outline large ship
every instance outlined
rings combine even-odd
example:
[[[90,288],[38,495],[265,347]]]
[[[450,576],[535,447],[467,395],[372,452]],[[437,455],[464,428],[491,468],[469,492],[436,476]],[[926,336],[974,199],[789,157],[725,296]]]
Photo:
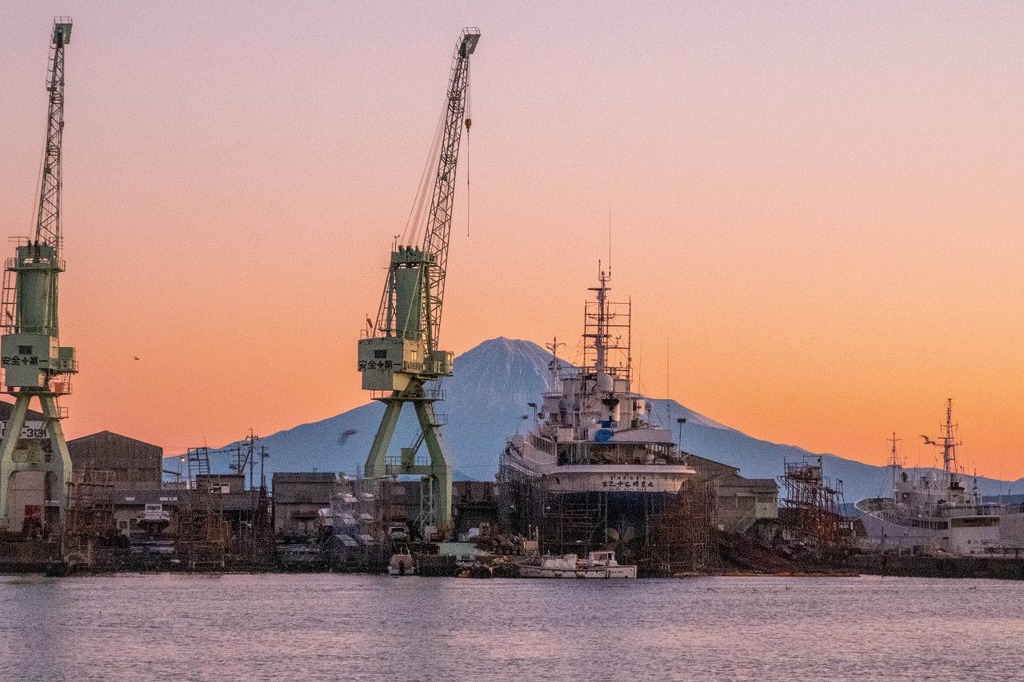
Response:
[[[1024,550],[1024,505],[983,502],[975,481],[970,483],[957,463],[956,450],[962,444],[955,438],[951,399],[946,404],[946,418],[942,435],[936,441],[924,436],[926,444],[942,448],[944,468],[940,471],[905,470],[898,457],[894,433],[889,467],[892,473],[892,497],[868,498],[854,504],[865,529],[869,546],[878,549],[905,551],[939,552],[962,556],[1017,556]]]
[[[595,299],[585,305],[583,365],[576,367],[557,358],[558,340],[551,345],[549,388],[540,405],[529,403],[534,410],[532,430],[511,437],[499,460],[500,517],[506,531],[537,540],[541,554],[586,556],[591,551],[611,550],[620,564],[636,564],[642,574],[663,574],[692,569],[693,551],[684,546],[689,525],[682,519],[691,518],[701,492],[695,469],[686,463],[686,455],[675,446],[670,429],[654,423],[650,400],[632,390],[631,335],[631,304],[610,302],[609,275],[601,270]]]

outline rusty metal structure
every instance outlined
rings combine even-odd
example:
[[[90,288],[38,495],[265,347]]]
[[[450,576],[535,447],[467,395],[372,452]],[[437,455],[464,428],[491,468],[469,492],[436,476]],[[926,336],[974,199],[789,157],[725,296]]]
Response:
[[[175,552],[179,561],[189,570],[223,568],[229,539],[229,532],[224,521],[221,492],[211,489],[209,449],[205,447],[189,449],[186,454],[188,474],[188,488],[180,492],[175,534]]]
[[[574,553],[580,554],[597,548],[613,550],[626,561],[637,564],[640,576],[667,576],[692,573],[705,573],[717,567],[717,544],[714,523],[714,485],[709,479],[694,477],[682,483],[677,494],[670,498],[650,496],[638,498],[638,507],[630,512],[638,521],[622,533],[609,517],[609,493],[599,492],[573,496],[542,493],[536,518],[540,521],[537,527],[537,538],[542,552],[556,555]]]
[[[84,568],[91,569],[104,561],[100,551],[105,536],[109,534],[114,526],[113,519],[114,509],[112,500],[108,492],[113,488],[113,472],[106,470],[75,470],[73,478],[67,485],[67,498],[68,502],[66,522],[63,527],[62,552],[64,560],[70,569]]]
[[[852,521],[842,514],[841,509],[844,502],[842,480],[835,481],[823,474],[822,457],[812,461],[804,460],[784,463],[784,474],[779,480],[785,492],[785,498],[781,501],[780,518],[784,532],[790,541],[801,543],[822,550],[840,549],[848,545],[852,537]]]
[[[650,557],[648,572],[653,575],[695,574],[712,572],[718,567],[717,534],[715,524],[715,486],[709,478],[698,477],[682,483],[678,494],[660,516],[652,519],[648,526],[651,530],[648,544]]]

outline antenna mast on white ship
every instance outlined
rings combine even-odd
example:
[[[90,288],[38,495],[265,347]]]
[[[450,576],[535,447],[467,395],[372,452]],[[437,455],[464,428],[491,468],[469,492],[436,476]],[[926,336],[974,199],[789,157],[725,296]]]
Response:
[[[599,286],[588,288],[596,293],[596,306],[588,302],[585,312],[584,347],[584,368],[586,373],[591,373],[597,377],[606,375],[629,381],[631,377],[631,302],[623,303],[615,303],[608,300],[610,271],[601,270],[599,262]],[[616,351],[622,356],[612,359],[611,354]]]
[[[901,460],[899,458],[896,445],[901,439],[896,439],[896,433],[893,431],[892,438],[888,440],[892,444],[889,466],[891,468],[893,491],[896,490],[899,480],[899,471],[902,466]]]
[[[598,307],[597,314],[597,328],[595,333],[585,335],[593,338],[596,356],[595,370],[598,375],[607,373],[606,353],[608,336],[607,285],[609,274],[599,268],[599,275],[600,287],[590,289],[596,291]]]
[[[944,471],[950,475],[950,482],[955,484],[957,471],[956,452],[956,447],[962,443],[956,442],[953,434],[954,426],[951,419],[951,398],[947,398],[947,418],[944,427],[944,434],[942,438],[943,458]]]

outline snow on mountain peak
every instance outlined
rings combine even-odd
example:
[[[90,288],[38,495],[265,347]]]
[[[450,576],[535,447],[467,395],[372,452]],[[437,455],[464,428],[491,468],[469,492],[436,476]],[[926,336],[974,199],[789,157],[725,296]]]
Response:
[[[492,480],[497,472],[499,456],[509,436],[527,426],[533,410],[527,403],[538,402],[547,389],[551,354],[533,342],[501,337],[484,341],[455,359],[454,376],[442,381],[446,400],[435,404],[435,411],[448,417],[441,434],[448,446],[456,479]],[[310,470],[356,472],[364,462],[383,414],[383,405],[373,402],[325,420],[299,426],[262,439],[272,455],[267,462],[269,471],[306,471]],[[699,414],[671,400],[654,400],[654,417],[678,438],[680,433],[678,418],[687,418],[681,429],[683,450],[739,468],[742,475],[755,478],[775,478],[783,473],[784,463],[813,455],[798,447],[775,444],[753,438]],[[888,492],[889,472],[885,469],[829,455],[823,455],[827,475],[844,481],[848,501]],[[412,408],[405,408],[392,444],[393,452],[414,442],[417,430]],[[998,482],[979,479],[983,493],[998,489]]]

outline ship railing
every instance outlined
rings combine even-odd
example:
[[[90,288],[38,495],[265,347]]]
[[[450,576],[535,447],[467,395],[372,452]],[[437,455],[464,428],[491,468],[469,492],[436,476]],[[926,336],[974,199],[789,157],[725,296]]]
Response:
[[[585,464],[590,462],[589,443],[584,441],[571,444],[566,452],[567,458],[566,464]]]
[[[1015,558],[1019,558],[1024,552],[1024,547],[1017,547],[998,545],[991,545],[983,547],[983,555],[1013,556]]]
[[[429,455],[421,454],[416,454],[411,458],[400,455],[390,455],[385,458],[385,463],[387,467],[395,469],[401,469],[413,466],[419,467],[430,466],[431,462]]]
[[[531,433],[529,437],[531,445],[537,449],[549,455],[555,455],[555,444],[552,442],[535,434]]]
[[[506,446],[505,450],[503,454],[509,456],[514,455],[521,458],[523,455],[520,449],[512,442],[508,442]]]
[[[948,524],[943,521],[931,521],[927,517],[931,515],[926,513],[919,517],[914,517],[899,513],[889,509],[869,510],[870,515],[885,521],[896,524],[909,526],[914,528],[923,529],[936,530],[945,529]]]
[[[948,507],[940,507],[938,510],[939,515],[949,518],[971,516],[993,516],[998,515],[1002,512],[998,506],[978,505],[972,505],[968,506]]]

